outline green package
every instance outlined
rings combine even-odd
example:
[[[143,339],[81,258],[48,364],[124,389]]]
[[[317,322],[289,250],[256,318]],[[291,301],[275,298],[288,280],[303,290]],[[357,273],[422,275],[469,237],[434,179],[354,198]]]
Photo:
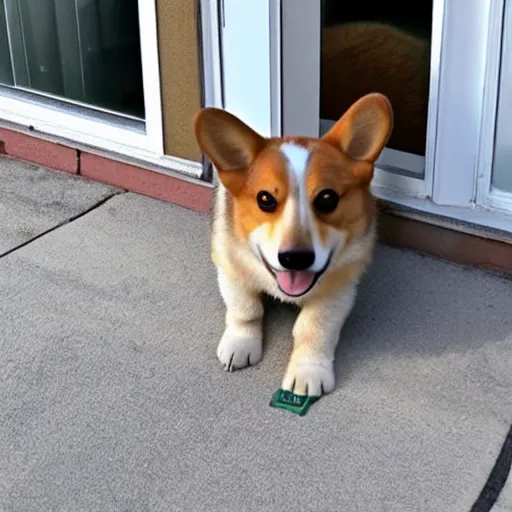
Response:
[[[312,404],[318,400],[320,396],[297,395],[292,392],[281,389],[278,389],[270,401],[270,406],[290,411],[301,416],[305,415]]]

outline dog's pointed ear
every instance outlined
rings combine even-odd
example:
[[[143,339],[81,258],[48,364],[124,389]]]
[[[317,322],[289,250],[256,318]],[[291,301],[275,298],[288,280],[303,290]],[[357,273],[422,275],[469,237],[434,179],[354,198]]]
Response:
[[[353,160],[367,163],[372,165],[363,165],[354,167],[359,170],[364,181],[371,181],[373,173],[373,166],[387,142],[391,134],[393,125],[393,116],[391,104],[383,94],[373,93],[361,98],[350,107],[346,112],[322,138],[326,142],[336,147]]]
[[[203,108],[195,118],[195,135],[201,149],[211,160],[217,169],[220,181],[232,194],[237,195],[245,183],[247,171],[265,145],[267,141],[239,119],[233,115],[223,110],[215,108]]]

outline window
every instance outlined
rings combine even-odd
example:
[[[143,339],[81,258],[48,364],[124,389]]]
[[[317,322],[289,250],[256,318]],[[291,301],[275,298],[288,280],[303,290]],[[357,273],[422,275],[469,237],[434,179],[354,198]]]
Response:
[[[145,0],[0,0],[0,119],[33,129],[44,134],[53,135],[86,145],[144,159],[157,159],[163,155],[163,136],[155,2]]]
[[[138,118],[144,119],[144,103],[137,0],[73,0],[3,0],[2,19],[0,26],[0,39],[3,43],[4,51],[0,53],[0,83],[21,90],[47,95]]]

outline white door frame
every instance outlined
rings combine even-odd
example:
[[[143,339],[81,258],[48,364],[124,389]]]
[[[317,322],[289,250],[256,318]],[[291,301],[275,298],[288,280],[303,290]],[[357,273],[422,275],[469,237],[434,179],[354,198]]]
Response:
[[[512,233],[512,212],[510,198],[500,198],[490,190],[498,71],[496,52],[501,40],[501,24],[504,0],[434,0],[429,118],[425,176],[423,180],[378,170],[373,185],[377,196],[417,212],[446,220],[463,230],[471,230],[470,225],[484,226],[508,234]],[[224,93],[224,107],[267,136],[293,132],[313,135],[319,133],[319,87],[320,47],[319,34],[320,0],[224,0],[221,29]]]

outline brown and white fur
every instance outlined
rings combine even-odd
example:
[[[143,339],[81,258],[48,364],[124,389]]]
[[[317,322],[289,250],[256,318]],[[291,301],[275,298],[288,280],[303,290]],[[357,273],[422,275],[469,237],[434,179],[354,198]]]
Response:
[[[214,162],[220,181],[213,224],[212,257],[217,268],[220,291],[227,309],[225,330],[217,349],[217,355],[226,370],[230,371],[257,364],[262,356],[262,328],[263,308],[260,294],[265,293],[286,302],[297,304],[301,309],[293,329],[293,350],[282,384],[283,388],[299,394],[318,395],[332,391],[335,385],[334,356],[341,329],[352,308],[359,279],[372,258],[375,242],[376,205],[369,188],[375,162],[389,138],[392,128],[392,112],[388,100],[380,94],[370,94],[357,101],[322,139],[301,137],[263,138],[234,116],[222,110],[211,108],[203,109],[196,118],[196,136],[202,150]]]

